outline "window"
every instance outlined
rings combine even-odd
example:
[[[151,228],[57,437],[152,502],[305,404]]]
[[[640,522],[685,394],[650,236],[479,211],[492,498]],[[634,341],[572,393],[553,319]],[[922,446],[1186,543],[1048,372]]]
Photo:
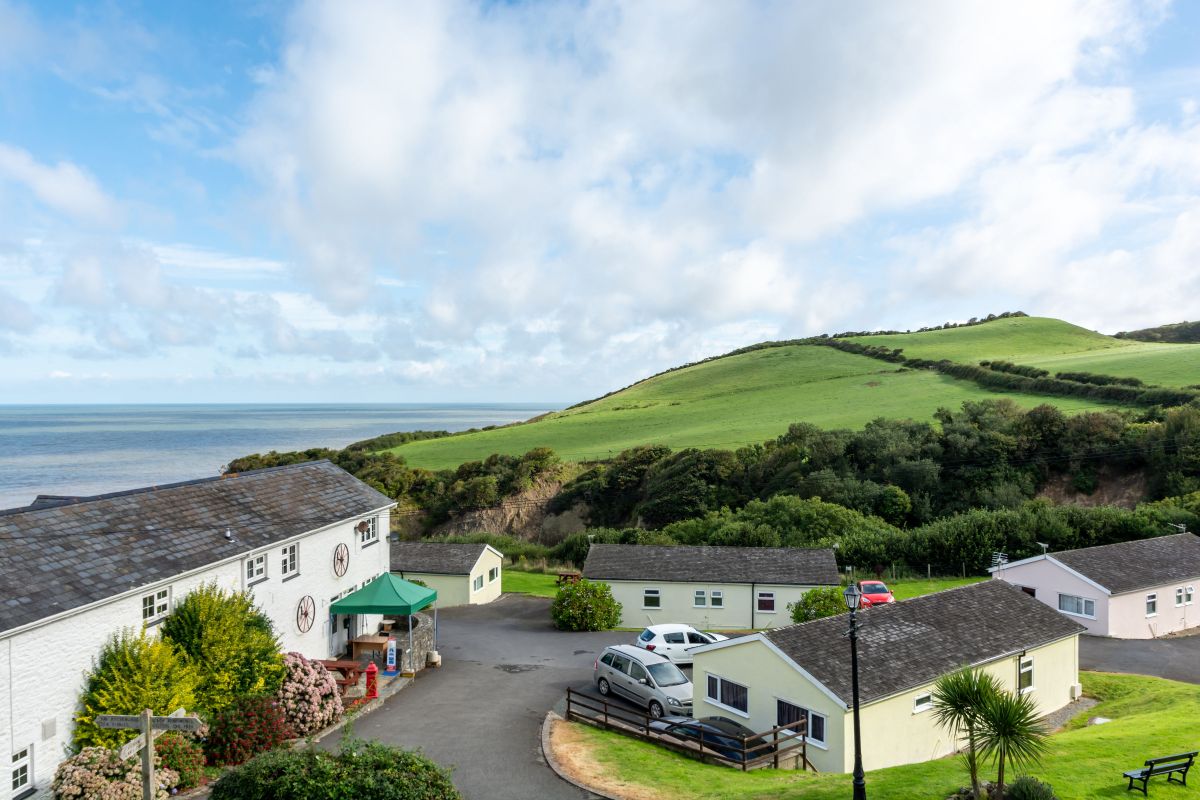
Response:
[[[1192,604],[1193,600],[1194,590],[1194,586],[1187,586],[1185,592],[1185,604]]]
[[[482,575],[474,577],[473,584],[473,591],[478,591],[482,589],[484,584],[484,579]]]
[[[246,559],[246,578],[247,582],[252,582],[266,578],[267,562],[266,555],[264,554]]]
[[[648,681],[648,675],[646,669],[639,663],[631,660],[628,665],[630,677],[636,682],[644,681]]]
[[[710,674],[707,678],[707,698],[711,701],[742,714],[748,714],[748,688],[744,686]]]
[[[1019,666],[1018,688],[1019,694],[1034,690],[1033,658],[1020,659]]]
[[[1058,609],[1065,613],[1095,619],[1095,602],[1093,599],[1063,594],[1058,594]]]
[[[1184,590],[1181,586],[1175,590],[1175,606],[1180,607],[1184,605]]]
[[[706,607],[707,594],[705,590],[702,589],[694,591],[694,607]]]
[[[296,574],[298,570],[298,544],[292,544],[282,548],[281,569],[281,575],[286,578]]]
[[[695,644],[700,645],[712,643],[712,640],[704,634],[694,631],[687,632],[687,642],[690,644]]]
[[[661,602],[660,591],[657,589],[644,589],[643,596],[643,608],[654,608],[656,609],[661,607]]]
[[[1157,594],[1153,593],[1146,596],[1145,607],[1145,613],[1147,617],[1157,616]]]
[[[488,578],[489,583],[493,582],[499,578],[500,572],[500,567],[494,567],[489,569]]]
[[[170,591],[168,587],[142,597],[142,612],[143,622],[149,623],[156,622],[164,618],[169,612],[169,601]]]
[[[685,644],[684,632],[668,632],[663,635],[664,642],[668,644]]]
[[[913,709],[914,713],[918,713],[926,711],[933,707],[932,693],[928,692],[924,692],[915,696]]]
[[[757,597],[757,611],[763,613],[775,613],[775,592],[758,592]]]
[[[13,753],[11,763],[11,783],[13,797],[30,788],[31,780],[31,752],[32,746],[27,746],[21,750]]]
[[[710,603],[712,608],[723,608],[723,591],[718,590],[710,591]]]
[[[372,517],[363,521],[367,524],[359,530],[360,538],[360,546],[365,546],[378,541],[378,517]]]
[[[606,665],[611,666],[613,665],[614,658],[614,654],[610,652],[605,652],[600,660]]]
[[[777,726],[787,726],[796,733],[801,733],[803,727],[809,740],[824,746],[825,740],[826,718],[822,715],[811,711],[783,700],[777,700]]]

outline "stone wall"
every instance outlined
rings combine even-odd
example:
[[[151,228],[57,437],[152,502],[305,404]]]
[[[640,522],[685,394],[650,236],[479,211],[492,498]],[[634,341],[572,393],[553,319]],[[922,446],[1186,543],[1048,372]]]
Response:
[[[410,657],[408,651],[408,617],[397,617],[395,625],[391,632],[396,638],[397,666],[401,672],[413,672],[425,668],[428,653],[434,649],[434,629],[432,615],[419,612],[412,615],[412,641],[413,651]],[[376,664],[382,669],[386,666],[386,651],[382,651]]]

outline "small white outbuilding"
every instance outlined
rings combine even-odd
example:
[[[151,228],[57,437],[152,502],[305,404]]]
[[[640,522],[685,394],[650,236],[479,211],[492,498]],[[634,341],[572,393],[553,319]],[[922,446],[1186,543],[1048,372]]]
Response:
[[[393,541],[391,545],[391,572],[406,580],[419,581],[438,592],[438,606],[442,608],[465,605],[490,603],[500,597],[503,556],[501,552],[486,544],[407,541]]]

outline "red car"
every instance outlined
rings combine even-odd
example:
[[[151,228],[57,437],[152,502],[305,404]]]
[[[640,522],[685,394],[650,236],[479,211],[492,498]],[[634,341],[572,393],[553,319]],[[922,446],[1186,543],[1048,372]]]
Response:
[[[859,581],[859,588],[862,594],[860,608],[867,608],[879,604],[895,603],[895,599],[892,593],[883,582],[875,580]]]

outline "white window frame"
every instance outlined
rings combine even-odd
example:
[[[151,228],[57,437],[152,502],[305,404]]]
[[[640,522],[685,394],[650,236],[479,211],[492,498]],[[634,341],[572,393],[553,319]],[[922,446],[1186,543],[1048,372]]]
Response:
[[[1184,598],[1184,587],[1177,587],[1175,590],[1175,607],[1181,607],[1185,605]]]
[[[723,590],[712,590],[710,593],[710,608],[723,608]]]
[[[914,696],[913,705],[913,713],[916,714],[928,711],[933,708],[933,691],[925,691]]]
[[[707,592],[702,589],[694,590],[693,607],[698,608],[703,608],[707,607]]]
[[[367,529],[359,532],[360,548],[376,543],[379,539],[378,522],[378,517],[371,517],[364,520],[367,524]]]
[[[484,577],[481,573],[480,575],[474,577],[472,584],[472,591],[475,592],[482,590],[484,583]]]
[[[1157,616],[1157,593],[1150,593],[1146,595],[1145,602],[1146,613],[1145,614],[1146,618],[1151,618]],[[1153,610],[1150,609],[1153,605]]]
[[[142,605],[142,623],[148,625],[153,625],[163,620],[170,613],[171,601],[170,586],[157,589],[152,592],[141,597]],[[150,614],[147,615],[147,600],[150,600],[149,607]]]
[[[1096,619],[1095,612],[1095,599],[1062,593],[1058,593],[1058,609],[1060,613],[1088,619]],[[1077,612],[1062,608],[1063,599],[1078,600],[1081,612]],[[1090,602],[1092,609],[1092,614],[1087,614],[1087,607]]]
[[[493,582],[500,577],[500,567],[493,567],[489,569],[488,578],[489,583]]]
[[[824,750],[828,749],[827,737],[828,733],[828,716],[814,711],[799,703],[794,702],[784,697],[776,697],[777,705],[777,712],[776,719],[778,723],[778,703],[783,702],[807,713],[805,739],[807,743]],[[822,730],[825,736],[819,740],[811,735],[814,718],[820,718],[822,722]]]
[[[1030,692],[1035,691],[1036,687],[1034,676],[1034,661],[1032,657],[1028,657],[1019,659],[1017,688],[1019,694],[1024,694]],[[1025,687],[1021,687],[1021,681],[1027,673],[1029,676],[1029,686]]]
[[[777,613],[776,608],[776,593],[772,591],[757,591],[755,598],[755,607],[756,613],[763,614],[773,614]],[[769,611],[762,608],[762,600],[769,597],[772,607]]]
[[[643,588],[642,609],[648,609],[661,610],[661,603],[662,599],[660,590],[656,588]],[[650,605],[646,602],[652,598],[656,601],[654,605]]]
[[[706,701],[711,704],[743,717],[749,718],[749,697],[750,687],[712,673],[707,673],[705,682],[706,696]],[[732,706],[727,705],[720,700],[723,685],[727,683],[745,689],[746,697],[746,710],[744,711]],[[717,697],[713,697],[709,692],[709,683],[712,679],[717,681]]]
[[[10,769],[10,775],[11,797],[17,797],[25,794],[34,788],[33,749],[33,744],[30,744],[11,754]],[[23,781],[18,785],[17,773],[23,770]]]
[[[1191,605],[1193,602],[1194,592],[1194,588],[1192,585],[1188,585],[1185,589],[1185,605]]]
[[[281,578],[285,580],[299,574],[298,547],[298,543],[293,543],[285,546],[281,549]]]
[[[262,581],[267,579],[268,560],[266,552],[258,555],[248,557],[246,560],[246,580],[248,585]]]

